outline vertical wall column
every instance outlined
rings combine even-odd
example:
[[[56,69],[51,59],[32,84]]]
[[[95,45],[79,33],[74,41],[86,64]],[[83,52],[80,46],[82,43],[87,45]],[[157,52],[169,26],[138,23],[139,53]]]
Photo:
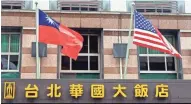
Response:
[[[23,31],[22,40],[22,53],[21,58],[22,56],[21,63],[21,79],[35,79],[36,77],[36,62],[35,57],[31,57],[32,47],[32,42],[34,42],[36,41],[35,34],[35,29],[25,29],[24,27]],[[47,47],[47,57],[42,57],[41,60],[41,79],[56,79],[57,77],[57,45],[52,45],[48,44]]]

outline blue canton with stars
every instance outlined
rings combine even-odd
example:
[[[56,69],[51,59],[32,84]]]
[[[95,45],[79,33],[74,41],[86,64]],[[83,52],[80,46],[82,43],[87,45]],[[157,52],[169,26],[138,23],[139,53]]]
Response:
[[[59,23],[50,17],[45,13],[39,9],[39,25],[50,26],[55,28],[59,30],[60,23]]]
[[[134,16],[135,24],[135,28],[138,29],[149,31],[155,33],[156,33],[156,31],[154,27],[150,21],[146,19],[143,15],[136,11],[134,11]]]

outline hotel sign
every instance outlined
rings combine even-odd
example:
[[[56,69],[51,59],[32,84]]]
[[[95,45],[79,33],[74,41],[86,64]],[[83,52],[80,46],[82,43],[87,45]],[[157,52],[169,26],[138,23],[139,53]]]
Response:
[[[157,103],[171,103],[180,102],[182,103],[187,102],[191,102],[191,81],[175,80],[162,80],[164,81],[156,80],[157,81],[151,80],[60,80],[62,79],[56,80],[48,80],[46,79],[42,80],[28,79],[8,80],[2,79],[1,85],[2,95],[1,101],[4,103],[89,103],[87,102],[94,103],[152,103],[150,102]]]

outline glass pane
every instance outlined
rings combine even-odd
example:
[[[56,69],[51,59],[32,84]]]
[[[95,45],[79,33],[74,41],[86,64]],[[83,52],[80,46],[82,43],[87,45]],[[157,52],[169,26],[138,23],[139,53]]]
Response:
[[[138,47],[139,49],[139,53],[142,54],[147,54],[147,48],[142,47]]]
[[[164,54],[164,53],[157,50],[149,49],[148,48],[149,54]]]
[[[140,70],[143,71],[147,71],[148,70],[148,66],[147,57],[139,57],[140,63]]]
[[[155,12],[155,9],[146,9],[146,12]]]
[[[21,9],[21,6],[12,6],[12,9]]]
[[[89,11],[98,11],[98,9],[96,8],[89,8]]]
[[[61,67],[62,65],[61,70],[70,70],[70,58],[66,56],[62,56],[62,62]]]
[[[135,9],[139,12],[144,12],[144,9]]]
[[[9,69],[12,70],[12,69],[15,70],[19,68],[17,68],[18,66],[18,55],[10,55]]]
[[[98,56],[90,56],[90,70],[98,70]]]
[[[1,52],[8,52],[9,50],[9,35],[1,35]]]
[[[2,9],[11,9],[11,6],[7,5],[2,5]]]
[[[72,70],[88,70],[88,56],[79,56],[77,60],[76,61],[72,60]]]
[[[62,7],[62,10],[70,10],[70,7]]]
[[[165,37],[172,46],[175,47],[174,40],[173,41],[173,36],[167,36]]]
[[[72,7],[72,10],[78,10],[79,12],[79,7]]]
[[[171,10],[169,9],[163,9],[163,13],[171,13]]]
[[[175,71],[175,65],[174,58],[172,57],[167,57],[167,70],[170,71]]]
[[[157,12],[160,13],[163,11],[161,9],[157,9]]]
[[[83,36],[84,40],[82,49],[81,49],[80,53],[88,53],[88,36]]]
[[[1,70],[7,70],[8,68],[8,56],[6,55],[1,55]]]
[[[98,53],[98,37],[96,36],[90,36],[90,53]]]
[[[86,7],[81,7],[81,11],[88,11],[88,8]]]
[[[19,52],[19,43],[20,35],[11,35],[10,51],[12,52]]]
[[[163,57],[149,57],[150,70],[153,71],[165,71],[165,58]]]

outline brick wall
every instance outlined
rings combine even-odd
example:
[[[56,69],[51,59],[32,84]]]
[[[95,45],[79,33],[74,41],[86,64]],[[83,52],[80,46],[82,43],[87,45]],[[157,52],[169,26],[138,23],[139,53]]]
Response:
[[[31,57],[31,42],[35,41],[35,29],[25,29],[25,27],[29,27],[34,28],[35,26],[35,12],[29,11],[12,11],[6,12],[8,11],[2,11],[2,16],[1,20],[2,22],[2,26],[23,26],[22,43],[22,49],[21,74],[21,78],[35,78],[36,69],[35,67],[36,63],[35,62],[35,58]],[[69,27],[78,28],[92,28],[115,29],[128,29],[129,25],[130,15],[128,14],[112,13],[114,14],[108,13],[62,13],[56,12],[54,13],[52,12],[47,14],[51,17],[65,25]],[[104,42],[104,79],[116,79],[120,78],[119,75],[119,59],[113,58],[112,47],[113,49],[113,43],[117,43],[118,37],[118,32],[114,32],[104,31],[103,44]],[[157,15],[145,14],[146,17],[157,27],[161,29],[171,29],[190,30],[191,26],[191,16],[185,15]],[[41,59],[41,78],[57,78],[57,46],[53,45],[48,45],[48,56]],[[191,59],[191,32],[181,32],[180,35],[181,50],[183,57],[182,61],[183,63],[183,67],[184,79],[191,79],[191,63],[190,65]],[[130,51],[130,56],[128,66],[128,79],[138,79],[138,70],[137,55],[136,46],[132,44],[132,48]],[[123,43],[128,41],[127,37],[128,33],[121,33],[125,35],[123,35]],[[123,67],[124,65],[124,59],[123,61]]]

